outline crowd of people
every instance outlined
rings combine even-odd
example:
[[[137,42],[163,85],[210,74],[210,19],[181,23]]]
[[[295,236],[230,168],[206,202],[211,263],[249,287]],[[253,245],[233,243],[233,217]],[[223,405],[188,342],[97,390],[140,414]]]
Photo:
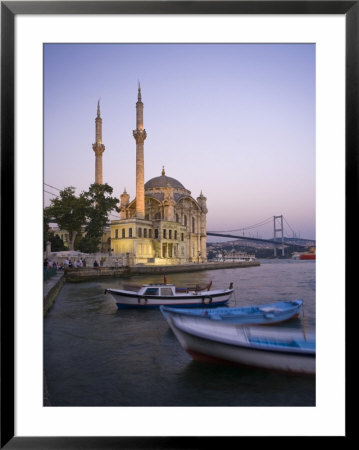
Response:
[[[53,261],[47,258],[45,258],[44,263],[44,270],[46,271],[50,271],[55,269],[56,271],[59,270],[63,270],[63,266],[62,264],[55,261]]]
[[[94,260],[90,257],[88,261],[83,257],[71,259],[67,257],[64,259],[58,260],[56,261],[52,259],[48,258],[44,258],[44,280],[47,281],[48,280],[60,272],[63,272],[67,269],[79,269],[88,267],[92,267],[99,271],[105,266],[105,262],[107,261],[107,257],[102,257]],[[114,263],[115,267],[119,267],[119,263],[117,259]]]
[[[64,261],[65,268],[75,268],[86,267],[87,264],[86,259],[81,257],[82,258],[76,259],[72,262],[72,260],[67,258]]]
[[[63,262],[64,263],[60,262],[53,261],[45,257],[44,262],[44,270],[47,271],[53,269],[59,270],[63,270],[69,268],[73,268],[86,267],[86,259],[83,258],[77,259],[73,261],[70,259],[66,258]]]
[[[47,258],[44,259],[44,270],[47,271],[52,270],[50,269],[62,270],[70,268],[78,268],[87,267],[87,264],[86,259],[81,257],[82,258],[76,259],[73,262],[71,259],[67,258],[63,262],[59,262],[53,261]],[[93,267],[97,268],[98,267],[103,267],[106,260],[106,258],[102,257],[98,263],[96,259],[93,264]]]

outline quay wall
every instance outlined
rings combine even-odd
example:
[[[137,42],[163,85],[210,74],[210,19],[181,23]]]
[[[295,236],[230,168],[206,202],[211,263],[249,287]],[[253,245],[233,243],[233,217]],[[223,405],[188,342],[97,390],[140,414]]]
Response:
[[[66,280],[64,272],[59,272],[48,280],[44,282],[43,297],[43,309],[44,317],[48,311],[52,306],[57,296]]]
[[[179,273],[199,271],[222,269],[242,267],[242,268],[259,266],[261,264],[257,261],[250,261],[246,262],[222,262],[193,264],[173,265],[160,266],[156,265],[150,266],[141,265],[118,267],[104,267],[92,268],[88,267],[84,268],[79,268],[65,269],[65,277],[67,282],[78,282],[91,280],[104,277],[123,278],[130,277],[136,275],[161,274]]]
[[[47,313],[50,309],[54,303],[56,298],[62,287],[65,282],[65,276],[63,272],[58,272],[57,274],[44,282],[43,289],[43,316],[45,317]],[[49,396],[46,379],[46,374],[44,369],[43,378],[43,406],[51,406],[51,402]]]

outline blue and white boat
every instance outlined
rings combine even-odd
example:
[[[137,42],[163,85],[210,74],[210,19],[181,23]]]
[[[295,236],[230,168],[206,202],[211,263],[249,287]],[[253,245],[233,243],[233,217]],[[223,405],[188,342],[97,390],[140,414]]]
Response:
[[[106,289],[105,292],[110,294],[117,305],[118,309],[129,308],[147,309],[158,308],[162,305],[169,306],[173,306],[177,308],[201,307],[216,306],[223,306],[229,301],[233,293],[233,283],[230,284],[229,288],[212,290],[207,289],[187,288],[176,289],[174,284],[162,283],[164,284],[146,284],[142,286],[136,291],[124,289]]]
[[[286,329],[278,327],[265,327],[247,326],[219,321],[204,320],[199,317],[176,314],[167,311],[166,319],[183,349],[190,354],[193,359],[208,362],[224,362],[271,370],[282,371],[288,373],[314,375],[316,370],[316,343],[314,334],[306,332],[305,334],[296,329]]]
[[[195,316],[201,318],[225,322],[230,323],[258,325],[276,324],[299,316],[302,310],[303,300],[294,300],[282,301],[260,305],[238,307],[196,308],[187,309],[183,308],[179,309],[172,307],[161,306],[161,311],[164,316],[169,312],[173,314],[177,313],[183,315]]]

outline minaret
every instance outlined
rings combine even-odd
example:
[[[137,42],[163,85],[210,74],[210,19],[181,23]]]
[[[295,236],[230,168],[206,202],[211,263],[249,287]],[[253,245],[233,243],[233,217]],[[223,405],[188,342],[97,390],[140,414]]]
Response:
[[[141,98],[141,88],[139,83],[138,88],[138,100],[136,104],[136,130],[133,131],[133,135],[136,141],[136,217],[144,219],[145,215],[145,207],[144,184],[144,141],[147,136],[145,129],[143,127],[143,104]]]
[[[201,190],[200,196],[196,199],[201,209],[200,215],[199,220],[200,218],[200,232],[198,249],[200,252],[201,260],[204,262],[208,261],[207,260],[207,249],[206,245],[207,233],[206,228],[207,230],[206,216],[208,212],[207,205],[206,203],[207,199],[203,194]]]
[[[102,155],[106,147],[102,143],[102,119],[100,115],[100,103],[98,100],[97,112],[97,116],[95,120],[96,128],[96,138],[95,142],[92,147],[95,153],[95,183],[100,184],[104,183],[103,182],[102,159]]]
[[[125,219],[127,218],[126,209],[128,207],[129,203],[129,199],[130,197],[126,191],[126,187],[120,197],[120,215],[121,219]]]

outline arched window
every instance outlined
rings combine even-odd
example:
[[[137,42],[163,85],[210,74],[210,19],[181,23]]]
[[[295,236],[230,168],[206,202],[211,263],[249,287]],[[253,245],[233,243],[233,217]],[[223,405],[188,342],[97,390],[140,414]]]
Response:
[[[147,238],[147,230],[145,227],[144,232],[144,238]]]
[[[155,231],[154,235],[155,233],[155,239],[158,239],[158,229],[153,230]]]
[[[188,216],[184,215],[184,226],[187,226],[187,217]]]
[[[142,228],[138,228],[138,237],[142,237]]]
[[[125,228],[122,228],[122,238],[125,238]]]
[[[179,222],[179,217],[177,213],[176,216],[176,222]]]
[[[195,219],[196,218],[192,217],[192,233],[195,233]]]
[[[132,228],[129,228],[129,236],[131,239],[132,235]]]
[[[118,229],[116,229],[115,232],[115,239],[118,239]]]

